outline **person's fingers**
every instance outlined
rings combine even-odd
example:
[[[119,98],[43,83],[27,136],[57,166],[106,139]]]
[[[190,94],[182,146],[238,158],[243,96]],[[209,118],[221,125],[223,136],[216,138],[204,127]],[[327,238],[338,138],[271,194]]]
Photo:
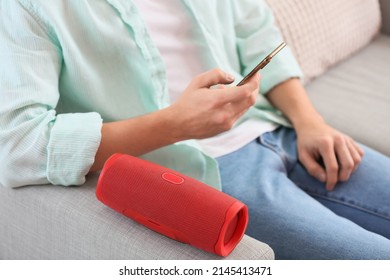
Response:
[[[218,95],[218,99],[219,105],[227,103],[236,103],[247,102],[247,104],[253,105],[256,100],[257,95],[258,95],[260,79],[260,75],[258,74],[253,77],[245,84],[241,86],[237,87],[237,86],[220,89],[215,89],[214,94]]]
[[[348,146],[347,141],[343,136],[340,136],[336,137],[334,141],[335,141],[334,145],[337,158],[339,166],[339,173],[338,180],[343,181],[347,181],[352,173],[354,169],[355,165],[351,152]]]
[[[347,145],[354,163],[353,173],[355,171],[356,171],[361,162],[364,153],[361,147],[356,144],[352,139],[348,138],[347,141]]]
[[[310,175],[314,177],[321,182],[325,182],[326,180],[326,172],[324,168],[317,162],[316,158],[307,151],[306,150],[302,150],[299,154],[299,159]]]
[[[349,141],[351,144],[356,150],[360,156],[361,159],[364,155],[364,151],[360,145],[355,142],[352,138],[349,138]]]
[[[253,92],[248,96],[246,95],[242,98],[241,98],[236,99],[235,97],[233,102],[226,103],[225,108],[229,110],[230,110],[231,113],[234,120],[234,121],[238,120],[241,116],[247,112],[249,108],[253,106],[256,102],[257,98],[259,94],[259,89],[257,86]],[[256,76],[258,77],[253,77],[255,85],[258,85],[258,80],[255,80],[260,78],[260,75]],[[233,95],[237,97],[238,94]]]
[[[339,168],[337,160],[334,149],[333,141],[329,140],[324,140],[323,144],[320,147],[320,153],[324,163],[326,172],[326,189],[331,192],[334,188],[338,180],[338,174]]]
[[[204,88],[209,88],[218,84],[227,84],[231,83],[236,79],[232,75],[225,72],[218,68],[215,68],[211,70],[203,73],[195,77],[194,77],[189,86],[189,87],[193,89]]]

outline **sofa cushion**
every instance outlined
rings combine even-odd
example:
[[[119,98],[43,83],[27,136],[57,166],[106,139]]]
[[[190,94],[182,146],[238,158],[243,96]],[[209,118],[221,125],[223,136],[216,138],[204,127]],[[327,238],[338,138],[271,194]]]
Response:
[[[369,43],[378,32],[380,28],[381,16],[378,0],[345,0],[341,1],[327,0],[266,0],[269,4],[274,12],[277,24],[280,28],[285,40],[292,49],[298,61],[302,68],[306,82],[323,73],[332,66],[348,57]]]
[[[346,61],[335,67],[306,86],[310,98],[317,109],[331,125],[355,138],[356,140],[390,156],[390,127],[389,123],[390,117],[390,36],[381,35],[377,38],[366,48]]]

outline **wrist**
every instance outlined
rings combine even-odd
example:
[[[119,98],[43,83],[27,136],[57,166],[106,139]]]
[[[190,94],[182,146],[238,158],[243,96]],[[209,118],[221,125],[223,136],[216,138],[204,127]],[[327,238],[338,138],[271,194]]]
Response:
[[[158,118],[160,121],[160,125],[158,126],[161,130],[161,134],[165,136],[170,144],[186,140],[188,140],[188,136],[187,138],[184,133],[185,129],[183,127],[181,121],[181,117],[180,119],[172,106],[163,109],[156,112],[159,116]]]
[[[324,125],[325,123],[324,119],[317,113],[305,113],[303,114],[294,116],[294,118],[290,119],[291,122],[295,130],[298,132],[302,130],[313,129],[320,126]]]

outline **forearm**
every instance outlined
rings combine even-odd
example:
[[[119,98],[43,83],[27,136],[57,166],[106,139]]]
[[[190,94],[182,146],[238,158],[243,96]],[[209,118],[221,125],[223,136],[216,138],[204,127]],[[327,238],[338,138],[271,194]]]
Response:
[[[101,142],[95,157],[95,162],[89,171],[95,171],[101,169],[107,159],[114,153],[123,153],[138,156],[159,148],[172,144],[180,140],[178,135],[175,134],[175,130],[170,113],[167,108],[149,114],[134,118],[113,122],[103,124],[101,131]]]
[[[289,119],[295,129],[299,130],[300,128],[320,122],[323,122],[323,119],[313,106],[307,95],[305,90],[299,80],[294,78],[295,79],[290,79],[280,84],[270,91],[267,95],[268,100]]]

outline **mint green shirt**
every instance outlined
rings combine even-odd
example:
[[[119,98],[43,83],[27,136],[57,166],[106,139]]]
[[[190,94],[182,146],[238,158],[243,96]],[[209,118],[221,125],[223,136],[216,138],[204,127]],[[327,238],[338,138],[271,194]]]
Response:
[[[165,69],[160,55],[148,32],[135,4],[130,0],[96,0],[92,1],[72,0],[1,0],[0,8],[0,185],[11,187],[37,184],[82,185],[93,161],[100,142],[102,122],[131,118],[164,108],[170,105]],[[234,75],[238,81],[283,40],[274,23],[274,18],[264,0],[209,0],[183,1],[195,29],[197,43],[205,49],[202,55],[209,68],[218,67]],[[221,188],[217,162],[202,152],[191,139],[156,150],[142,157],[198,179],[216,188]],[[291,77],[301,77],[301,72],[289,48],[277,55],[262,73],[261,93],[256,104],[240,119],[238,123],[250,118],[256,118],[288,126],[286,119],[271,106],[263,95],[279,83]]]

